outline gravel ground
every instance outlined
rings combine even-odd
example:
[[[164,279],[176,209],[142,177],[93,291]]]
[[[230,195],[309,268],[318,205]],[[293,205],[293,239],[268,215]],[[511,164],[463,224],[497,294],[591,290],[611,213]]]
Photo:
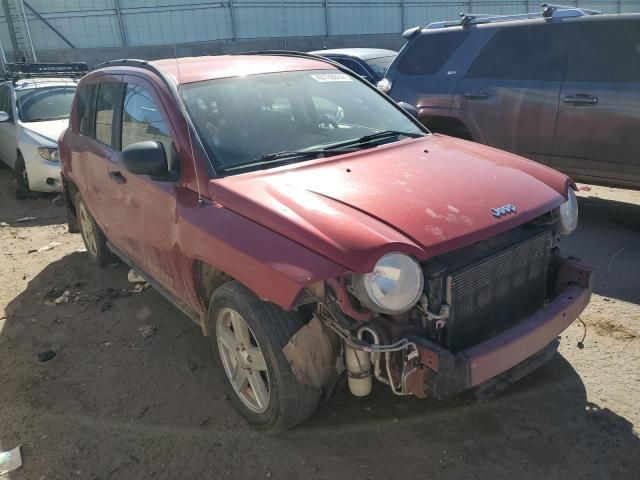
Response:
[[[89,263],[79,235],[67,234],[63,209],[47,197],[18,202],[12,199],[11,171],[0,169],[0,221],[9,223],[0,232],[0,451],[22,445],[23,466],[3,479],[208,479],[229,478],[388,479],[403,478],[636,479],[640,477],[640,192],[594,187],[580,194],[581,223],[577,232],[566,240],[565,248],[596,268],[595,297],[582,317],[588,327],[583,349],[576,348],[584,329],[577,321],[563,336],[560,352],[550,363],[490,401],[477,402],[464,395],[443,402],[398,398],[380,385],[365,399],[352,398],[343,384],[309,421],[282,436],[268,437],[250,430],[223,397],[222,374],[210,361],[207,343],[197,327],[152,289],[134,294],[123,265],[99,269]],[[49,362],[38,362],[38,354],[48,351],[57,353]],[[67,289],[70,293],[69,303],[51,303]],[[60,243],[48,251],[36,251],[52,242]],[[37,216],[35,220],[17,223],[24,216]]]

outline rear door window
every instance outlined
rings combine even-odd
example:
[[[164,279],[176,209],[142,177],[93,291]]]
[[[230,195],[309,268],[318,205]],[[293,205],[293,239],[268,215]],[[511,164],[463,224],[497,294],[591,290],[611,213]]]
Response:
[[[498,30],[480,53],[467,73],[466,78],[516,80],[528,80],[559,81],[563,79],[568,51],[567,29],[560,25],[535,25],[533,26],[503,27]]]
[[[93,122],[91,121],[93,117],[93,102],[96,85],[86,85],[79,88],[76,93],[77,98],[76,111],[78,122],[78,128],[80,133],[84,135],[93,137]]]
[[[100,84],[98,92],[96,104],[95,127],[95,138],[102,143],[112,147],[116,148],[113,132],[114,118],[117,111],[121,96],[121,84],[117,83],[109,83],[105,82]]]
[[[404,74],[411,75],[428,75],[433,74],[440,70],[453,53],[457,50],[467,37],[469,33],[468,31],[451,31],[449,32],[444,32],[421,34],[411,43],[403,53],[398,63],[398,71]]]
[[[576,52],[569,57],[567,73],[567,80],[572,81],[607,82],[640,82],[640,22],[592,22],[580,24],[580,35]]]

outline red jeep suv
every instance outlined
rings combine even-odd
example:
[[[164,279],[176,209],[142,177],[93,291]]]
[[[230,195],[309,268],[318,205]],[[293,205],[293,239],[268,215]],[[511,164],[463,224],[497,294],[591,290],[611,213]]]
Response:
[[[510,384],[550,358],[557,347],[557,336],[580,314],[590,299],[590,270],[560,253],[560,237],[576,229],[578,213],[573,181],[550,168],[486,146],[431,133],[393,101],[339,64],[304,53],[267,52],[259,54],[174,59],[151,62],[128,60],[101,64],[81,80],[73,105],[70,125],[59,144],[70,231],[81,231],[91,261],[105,266],[113,253],[134,268],[201,328],[226,375],[230,398],[251,424],[269,432],[285,430],[308,417],[345,369],[352,394],[368,395],[374,377],[399,395],[440,398],[471,388]]]

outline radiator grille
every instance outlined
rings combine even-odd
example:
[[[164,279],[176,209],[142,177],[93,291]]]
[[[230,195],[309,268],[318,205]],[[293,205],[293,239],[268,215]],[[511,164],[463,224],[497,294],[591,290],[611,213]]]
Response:
[[[450,296],[451,311],[445,331],[445,340],[449,349],[455,353],[484,341],[509,328],[534,313],[543,306],[546,294],[547,280],[552,242],[552,234],[547,231],[536,235],[453,272],[447,279]]]

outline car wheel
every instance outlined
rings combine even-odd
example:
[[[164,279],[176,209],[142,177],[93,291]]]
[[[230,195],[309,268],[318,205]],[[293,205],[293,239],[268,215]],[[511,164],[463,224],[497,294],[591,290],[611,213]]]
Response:
[[[112,259],[111,253],[108,248],[105,235],[95,221],[88,209],[80,194],[78,192],[75,197],[76,210],[80,227],[80,232],[89,257],[92,262],[98,266],[103,267],[109,264]]]
[[[16,160],[15,167],[14,166],[16,186],[15,191],[15,195],[18,200],[23,200],[28,197],[30,192],[29,183],[26,167],[23,157],[19,154]]]
[[[314,412],[319,402],[321,391],[297,381],[282,350],[289,340],[306,322],[295,312],[286,312],[274,305],[262,301],[238,282],[233,281],[225,284],[216,290],[211,297],[208,315],[210,344],[213,356],[217,358],[225,373],[226,379],[225,385],[236,408],[252,426],[268,433],[277,433],[288,429],[304,420]]]

